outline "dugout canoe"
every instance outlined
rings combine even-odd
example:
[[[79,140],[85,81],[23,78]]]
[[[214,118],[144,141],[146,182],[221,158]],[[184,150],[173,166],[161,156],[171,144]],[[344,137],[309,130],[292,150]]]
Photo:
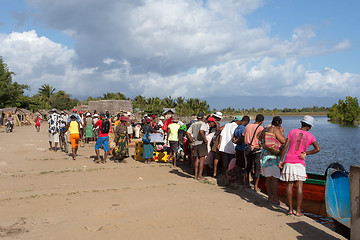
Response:
[[[326,179],[325,175],[318,174],[312,173],[307,173],[307,178],[305,182],[303,184],[303,199],[318,202],[322,202],[322,204],[325,200],[325,185]],[[286,182],[279,180],[278,187],[278,195],[286,197]],[[262,174],[259,180],[259,188],[260,188],[262,192],[266,193],[266,189],[265,178]],[[295,183],[294,185],[293,192],[293,196],[297,197],[296,196],[296,192]]]
[[[303,197],[302,208],[304,212],[316,215],[317,216],[327,216],[325,205],[325,185],[326,179],[325,175],[312,173],[307,173],[307,180],[303,184]],[[287,203],[286,194],[286,182],[284,182],[279,180],[278,187],[278,196],[280,201]],[[263,193],[267,194],[266,193],[265,177],[261,175],[259,182],[259,187]],[[296,188],[294,183],[293,192],[293,203],[296,207]]]

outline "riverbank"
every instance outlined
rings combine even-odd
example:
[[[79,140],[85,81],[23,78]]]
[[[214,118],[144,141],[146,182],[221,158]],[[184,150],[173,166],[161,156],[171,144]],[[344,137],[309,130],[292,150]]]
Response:
[[[0,236],[6,239],[178,239],[279,239],[345,239],[336,233],[307,217],[285,216],[285,209],[274,206],[268,203],[263,195],[247,189],[231,187],[227,188],[219,187],[212,177],[203,182],[196,181],[191,175],[179,168],[173,168],[168,164],[151,164],[147,165],[129,158],[123,163],[115,164],[111,161],[106,164],[93,164],[94,144],[90,143],[79,149],[79,156],[75,162],[65,153],[48,151],[47,132],[44,125],[38,134],[33,126],[16,127],[13,133],[6,134],[3,128],[0,129],[0,215]],[[131,154],[135,149],[131,148]]]

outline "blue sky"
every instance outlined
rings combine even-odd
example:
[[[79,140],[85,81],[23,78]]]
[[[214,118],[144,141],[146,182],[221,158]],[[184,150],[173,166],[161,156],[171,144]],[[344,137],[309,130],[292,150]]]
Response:
[[[359,50],[359,1],[259,0],[209,0],[204,4],[197,0],[109,0],[102,2],[95,0],[68,0],[58,1],[36,0],[3,0],[0,12],[0,55],[15,74],[13,80],[30,85],[29,95],[35,94],[42,84],[49,83],[58,90],[62,89],[78,98],[95,97],[107,92],[121,92],[130,97],[141,95],[148,97],[182,96],[187,98],[194,97],[205,99],[218,108],[237,105],[230,99],[243,99],[238,108],[278,106],[283,107],[304,107],[319,104],[329,106],[348,95],[359,97],[360,77],[357,61]],[[310,100],[305,102],[295,101],[299,97]],[[252,100],[245,101],[247,95]]]
[[[322,41],[332,43],[338,42],[348,38],[351,42],[352,48],[345,51],[319,56],[312,56],[307,58],[303,58],[300,62],[304,64],[311,64],[313,69],[320,70],[325,66],[335,68],[340,71],[347,72],[359,72],[357,61],[360,48],[360,38],[359,40],[360,27],[358,23],[360,22],[360,16],[358,13],[360,6],[360,1],[337,1],[339,0],[329,1],[319,0],[313,1],[307,0],[303,1],[287,0],[268,0],[263,7],[257,8],[248,18],[249,26],[256,26],[264,23],[272,25],[270,34],[273,36],[277,35],[282,39],[289,39],[293,33],[293,29],[305,25],[312,25],[316,32],[316,36],[312,41],[317,42]]]

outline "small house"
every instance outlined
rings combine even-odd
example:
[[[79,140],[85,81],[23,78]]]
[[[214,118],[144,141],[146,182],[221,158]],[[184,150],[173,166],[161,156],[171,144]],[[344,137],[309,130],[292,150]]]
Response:
[[[175,114],[175,108],[163,108],[163,113],[162,113],[166,120],[167,119],[171,117]]]

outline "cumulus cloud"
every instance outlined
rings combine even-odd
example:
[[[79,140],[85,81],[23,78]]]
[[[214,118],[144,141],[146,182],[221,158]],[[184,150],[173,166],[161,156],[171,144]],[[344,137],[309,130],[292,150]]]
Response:
[[[17,73],[16,80],[33,86],[33,93],[44,83],[49,83],[59,89],[63,89],[75,96],[98,96],[107,91],[119,91],[130,97],[140,94],[147,96],[168,96],[201,97],[241,95],[285,96],[347,94],[358,92],[360,76],[356,74],[341,73],[333,69],[325,68],[321,71],[313,71],[298,63],[299,58],[345,50],[351,46],[350,41],[345,40],[334,45],[310,42],[317,35],[313,27],[308,25],[295,28],[291,38],[282,40],[278,37],[270,37],[268,25],[252,28],[248,28],[246,16],[264,4],[261,0],[210,0],[206,1],[196,0],[107,0],[106,3],[95,0],[66,0],[60,1],[26,0],[36,10],[30,17],[45,27],[60,31],[72,37],[76,43],[74,49],[70,49],[43,36],[38,36],[34,30],[26,32],[0,35],[0,54],[13,71]]]

